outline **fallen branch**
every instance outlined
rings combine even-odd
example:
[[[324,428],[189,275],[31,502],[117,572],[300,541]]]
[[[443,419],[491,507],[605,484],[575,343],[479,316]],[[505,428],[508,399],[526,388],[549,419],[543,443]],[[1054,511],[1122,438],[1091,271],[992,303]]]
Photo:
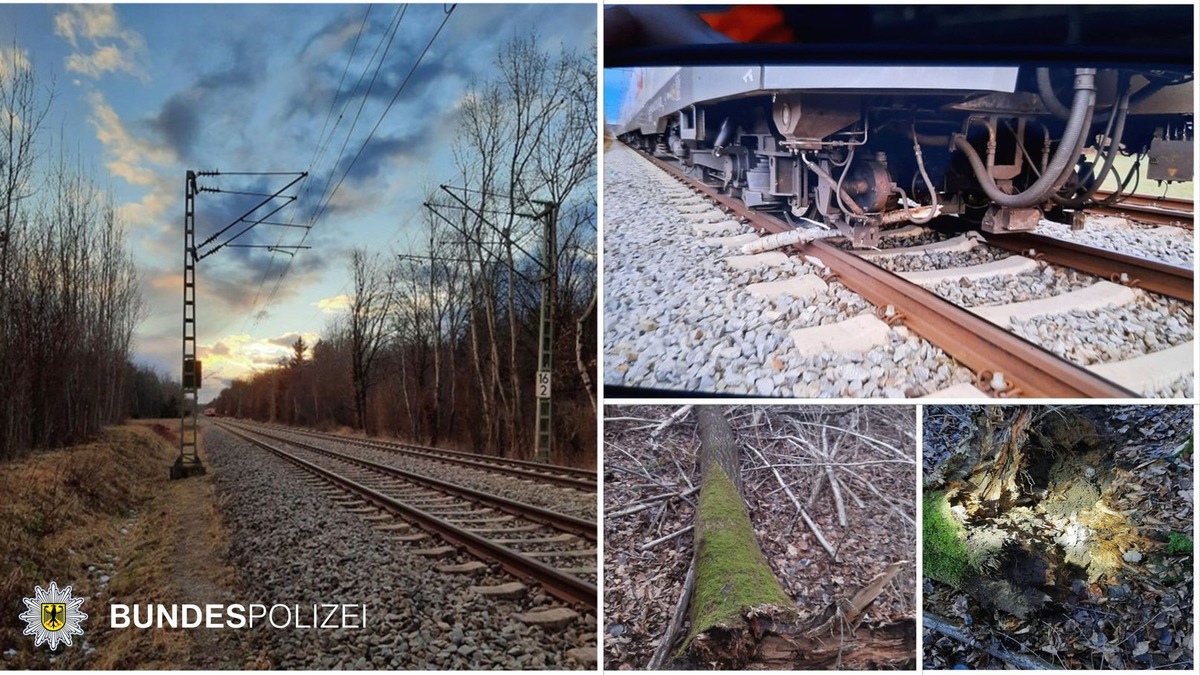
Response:
[[[845,505],[842,498],[840,486],[833,469],[831,465],[825,465],[824,470],[830,484],[831,489],[836,508],[839,525],[843,528],[847,526],[847,519]]]
[[[932,615],[927,612],[923,614],[923,623],[925,628],[944,635],[975,649],[981,650],[1008,665],[1019,670],[1047,670],[1056,669],[1052,665],[1035,657],[1012,652],[1001,648],[986,645],[976,640],[964,631],[948,623],[943,619]]]
[[[869,582],[851,599],[847,612],[847,619],[851,622],[856,621],[866,608],[876,599],[883,589],[895,576],[903,566],[910,561],[905,560],[892,562],[886,569]]]
[[[634,514],[647,509],[662,501],[668,501],[676,499],[682,499],[686,500],[689,496],[699,491],[699,488],[694,487],[682,492],[676,493],[670,493],[658,495],[635,502],[628,507],[620,511],[612,512],[608,512],[604,515],[609,518],[615,518]]]
[[[650,433],[651,438],[657,438],[665,429],[683,419],[693,407],[692,405],[685,405],[673,412],[654,429]]]
[[[656,650],[646,668],[652,671],[660,670],[663,662],[670,650],[672,645],[676,640],[688,608],[695,581],[696,564],[693,556],[673,618],[667,629],[662,637]]]
[[[840,563],[836,551],[825,538],[818,526],[814,523],[782,477],[778,470],[771,465],[756,447],[746,444],[772,471],[781,487],[795,506],[799,514],[822,546],[834,561]]]
[[[678,531],[637,547],[640,552],[645,552],[665,542],[676,538],[693,530],[694,526],[690,525]]]

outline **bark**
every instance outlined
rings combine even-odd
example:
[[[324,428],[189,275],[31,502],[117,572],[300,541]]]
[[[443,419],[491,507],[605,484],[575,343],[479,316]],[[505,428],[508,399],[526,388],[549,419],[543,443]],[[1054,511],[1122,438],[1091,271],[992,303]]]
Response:
[[[758,545],[743,499],[739,448],[733,430],[724,416],[724,406],[697,406],[697,414],[701,444],[699,453],[702,481],[696,518],[694,551],[696,572],[696,585],[691,608],[692,627],[684,648],[697,663],[718,664],[724,668],[740,668],[754,659],[758,641],[752,626],[752,617],[763,616],[773,621],[791,621],[794,617],[793,603],[777,581]]]
[[[690,607],[692,626],[680,655],[692,660],[695,667],[731,669],[866,669],[911,667],[915,662],[916,626],[912,619],[874,626],[863,621],[864,612],[906,562],[895,562],[850,598],[843,598],[824,608],[797,608],[782,588],[759,548],[744,502],[740,468],[740,445],[720,406],[696,406],[701,444],[699,455],[702,484],[695,523],[694,564],[697,576]]]

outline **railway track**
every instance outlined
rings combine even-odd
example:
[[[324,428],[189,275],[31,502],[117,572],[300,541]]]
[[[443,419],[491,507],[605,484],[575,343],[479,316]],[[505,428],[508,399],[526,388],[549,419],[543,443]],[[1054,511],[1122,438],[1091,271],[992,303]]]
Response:
[[[1087,208],[1087,212],[1103,215],[1113,215],[1144,223],[1155,225],[1180,227],[1190,230],[1194,230],[1194,203],[1190,200],[1168,197],[1155,197],[1143,195],[1131,195],[1111,206],[1095,206]],[[1112,194],[1098,191],[1094,197],[1100,201]]]
[[[290,438],[280,432],[217,420],[216,426],[287,461],[311,474],[315,486],[337,503],[364,518],[384,536],[417,547],[413,554],[439,559],[457,557],[463,561],[438,566],[444,574],[475,574],[494,563],[521,581],[475,588],[479,594],[510,597],[527,593],[523,582],[538,584],[548,594],[577,609],[594,614],[597,606],[596,522],[465,487],[446,480],[407,471],[319,444]],[[572,610],[561,606],[526,617],[530,623],[547,625],[572,619]]]
[[[900,363],[906,354],[896,354],[897,332],[913,331],[973,373],[965,377],[957,372],[919,393],[979,394],[1042,397],[1128,397],[1192,389],[1191,295],[1192,271],[1039,237],[985,238],[968,235],[944,240],[933,232],[907,242],[903,236],[923,232],[904,227],[886,252],[852,252],[824,239],[792,246],[808,264],[788,268],[780,251],[724,257],[726,267],[754,271],[737,273],[750,294],[789,295],[811,304],[828,304],[832,277],[884,314],[875,318],[852,300],[839,316],[826,318],[790,335],[797,349],[807,354],[866,354],[871,377],[891,377],[889,363],[879,364],[879,353]],[[713,188],[694,181],[677,168],[657,159],[639,155],[672,177],[662,184],[681,183],[680,190],[663,189],[684,210],[679,217],[693,220],[692,228],[709,243],[737,250],[759,239],[760,234],[748,233],[726,237],[712,236],[751,227],[768,234],[787,232],[792,226],[771,216],[751,210]],[[963,301],[973,288],[1022,289],[1031,283],[1047,286],[1042,297]],[[1127,344],[1099,344],[1088,334],[1111,330],[1113,324],[1146,336],[1146,359]],[[1153,317],[1159,314],[1179,325],[1163,345],[1154,326],[1125,326],[1124,315]],[[960,287],[956,304],[942,297],[946,288]],[[1083,268],[1088,274],[1057,272],[1058,266]],[[1064,346],[1061,334],[1070,332],[1080,344]],[[775,387],[758,387],[760,395],[780,395]],[[865,369],[839,365],[863,378]],[[1061,319],[1055,335],[1040,335]],[[858,395],[855,391],[835,391],[828,395]],[[606,363],[606,384],[615,381]],[[1149,293],[1127,288],[1140,283]],[[1105,311],[1117,318],[1104,320]]]
[[[276,425],[264,425],[256,422],[256,425],[285,430],[290,433],[316,438],[322,438],[409,456],[436,460],[448,464],[486,471],[593,493],[597,491],[596,471],[520,460],[484,456],[418,444],[362,438],[344,435]]]

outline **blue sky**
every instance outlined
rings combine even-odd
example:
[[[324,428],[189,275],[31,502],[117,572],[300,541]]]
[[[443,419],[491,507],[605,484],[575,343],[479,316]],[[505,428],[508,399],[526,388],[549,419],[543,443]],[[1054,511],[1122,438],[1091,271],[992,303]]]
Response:
[[[56,157],[61,143],[114,192],[136,251],[149,315],[137,331],[136,358],[178,377],[184,172],[189,169],[312,171],[295,193],[301,198],[272,220],[307,222],[330,173],[340,177],[444,16],[444,4],[408,6],[389,48],[384,39],[400,5],[218,5],[0,5],[0,63],[27,64],[56,92],[44,137]],[[207,379],[200,400],[214,396],[226,380],[273,364],[299,333],[314,342],[329,318],[344,304],[346,260],[352,247],[402,251],[418,240],[423,186],[456,182],[450,150],[455,132],[448,123],[470,82],[490,78],[496,48],[513,38],[536,30],[545,49],[571,48],[590,55],[596,40],[596,5],[487,5],[459,5],[305,242],[314,249],[299,252],[271,304],[265,303],[289,257],[256,249],[224,249],[198,266],[199,341]],[[257,200],[204,193],[196,199],[199,239],[229,223]],[[347,94],[366,71],[359,93],[365,92],[375,67],[367,65],[377,49],[387,54],[353,133],[349,131],[362,97],[352,99],[339,125],[330,113],[344,71],[337,111],[346,106]],[[201,180],[201,185],[272,193],[289,179],[222,178]],[[245,243],[278,244],[281,228],[258,227]],[[336,130],[329,150],[317,159],[318,142],[326,122]],[[288,230],[281,243],[299,243],[299,231]],[[349,133],[345,155],[334,171],[340,148]]]
[[[606,122],[611,124],[620,122],[620,115],[621,107],[627,92],[630,88],[633,69],[615,69],[611,68],[603,70],[604,117]]]

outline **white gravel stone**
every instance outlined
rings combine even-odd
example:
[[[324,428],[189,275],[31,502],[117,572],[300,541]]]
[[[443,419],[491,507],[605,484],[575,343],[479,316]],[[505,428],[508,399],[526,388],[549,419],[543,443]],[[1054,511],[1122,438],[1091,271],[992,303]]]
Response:
[[[659,171],[627,148],[616,146],[605,155],[605,321],[603,371],[606,384],[678,390],[784,397],[919,396],[974,377],[940,350],[918,337],[899,337],[883,347],[864,365],[864,355],[820,353],[802,357],[791,348],[790,331],[834,323],[871,310],[871,305],[836,281],[810,299],[753,296],[745,290],[751,284],[784,281],[823,270],[792,256],[776,267],[741,270],[730,269],[719,261],[737,253],[706,245],[692,230],[690,222],[673,206],[663,202],[653,177]],[[845,377],[839,367],[858,363]],[[913,245],[915,239],[903,238],[904,245]],[[646,353],[662,355],[650,361]]]

